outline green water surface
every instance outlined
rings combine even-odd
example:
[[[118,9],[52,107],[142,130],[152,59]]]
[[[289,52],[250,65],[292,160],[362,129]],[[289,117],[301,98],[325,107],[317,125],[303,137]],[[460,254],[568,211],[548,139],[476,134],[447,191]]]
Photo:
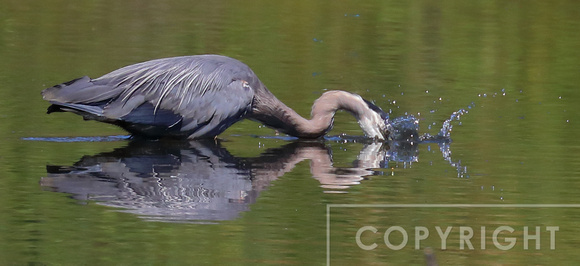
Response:
[[[432,247],[440,265],[574,265],[578,260],[580,207],[534,206],[528,204],[580,204],[580,105],[580,34],[580,4],[575,1],[166,1],[16,1],[0,0],[0,265],[224,265],[228,264],[321,265],[424,265],[423,248]],[[363,143],[328,140],[319,145],[292,146],[293,140],[274,136],[275,132],[252,121],[239,122],[223,133],[217,163],[229,160],[255,178],[249,190],[259,192],[234,218],[206,223],[175,223],[152,221],[101,200],[84,200],[45,184],[48,165],[70,166],[85,158],[128,146],[129,140],[60,142],[39,141],[33,138],[117,136],[127,134],[116,127],[83,120],[72,114],[44,115],[48,104],[39,96],[42,89],[85,75],[96,77],[126,65],[157,58],[210,53],[226,55],[246,62],[277,97],[306,117],[313,101],[326,90],[342,89],[358,93],[395,117],[411,114],[419,118],[422,133],[436,134],[450,114],[464,107],[469,112],[453,123],[449,153],[444,157],[437,143],[419,144],[416,162],[390,161],[374,164],[362,157]],[[358,125],[348,113],[338,112],[331,135],[363,135]],[[396,225],[408,234],[408,243],[399,249],[390,248],[384,241],[385,231]],[[376,228],[378,232],[364,231],[360,239],[364,245],[378,244],[373,250],[362,250],[356,242],[357,231],[366,225]],[[520,204],[509,207],[459,205],[418,207],[410,204]],[[431,234],[416,247],[416,230],[427,228]],[[435,229],[451,227],[445,248]],[[387,240],[396,245],[404,242],[401,231],[393,231]],[[471,247],[461,240],[460,228],[472,230]],[[541,232],[525,246],[524,228],[534,235],[538,226]],[[502,225],[515,229],[512,233],[503,230],[495,240],[492,232]],[[285,155],[267,154],[277,148],[293,152]],[[509,237],[516,239],[515,246],[503,251]],[[547,227],[558,226],[553,242]],[[347,182],[337,187],[330,183],[346,178]],[[275,172],[272,178],[261,178],[266,171]],[[76,186],[90,194],[92,187]],[[265,163],[270,161],[282,162],[275,167]],[[354,208],[336,204],[361,204]]]

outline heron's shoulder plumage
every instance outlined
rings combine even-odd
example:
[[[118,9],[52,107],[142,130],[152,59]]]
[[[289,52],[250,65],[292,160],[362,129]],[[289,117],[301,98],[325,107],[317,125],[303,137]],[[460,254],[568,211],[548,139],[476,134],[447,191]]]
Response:
[[[199,55],[195,56],[186,56],[167,58],[152,60],[127,66],[111,72],[93,80],[97,83],[106,83],[111,85],[126,86],[133,88],[138,88],[144,91],[155,91],[167,87],[186,87],[202,93],[208,90],[223,87],[233,79],[255,76],[249,67],[241,62],[232,58],[216,55]]]
[[[254,79],[255,75],[249,67],[237,60],[223,56],[215,55],[200,55],[196,56],[187,56],[158,59],[132,65],[119,69],[93,80],[94,84],[105,85],[116,88],[123,88],[116,105],[110,106],[108,112],[112,115],[116,113],[122,115],[133,105],[139,103],[132,103],[133,97],[140,96],[143,100],[152,102],[156,108],[168,108],[178,111],[185,107],[196,98],[223,92],[224,94],[230,83],[236,80]]]

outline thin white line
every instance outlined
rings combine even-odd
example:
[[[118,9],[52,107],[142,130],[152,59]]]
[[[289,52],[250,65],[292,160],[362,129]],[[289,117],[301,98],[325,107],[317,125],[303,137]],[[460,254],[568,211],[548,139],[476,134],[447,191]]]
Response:
[[[339,208],[580,208],[580,204],[327,204],[327,210],[332,207]]]
[[[326,257],[327,263],[325,264],[330,265],[330,209],[332,204],[327,204],[327,209],[326,207],[327,212],[326,227],[327,238],[326,240],[327,242],[326,249],[327,259]]]

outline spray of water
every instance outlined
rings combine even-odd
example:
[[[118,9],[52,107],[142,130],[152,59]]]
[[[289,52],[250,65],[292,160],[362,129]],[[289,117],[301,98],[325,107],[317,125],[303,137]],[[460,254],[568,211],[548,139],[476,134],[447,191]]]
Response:
[[[468,110],[462,108],[452,113],[449,118],[444,121],[442,127],[439,132],[436,136],[429,136],[434,140],[440,139],[445,141],[439,141],[437,142],[443,157],[450,165],[456,168],[457,173],[457,177],[462,178],[466,178],[470,176],[467,173],[467,167],[461,165],[461,160],[453,161],[451,155],[450,143],[451,139],[451,134],[453,127],[453,121],[459,121],[462,115],[467,114]],[[471,106],[467,107],[471,109]]]
[[[389,132],[389,141],[402,142],[417,142],[420,140],[419,135],[419,120],[412,115],[408,115],[395,118],[387,122],[387,129]]]
[[[453,112],[449,118],[443,122],[443,125],[438,135],[439,136],[449,139],[450,137],[453,126],[452,121],[456,120],[460,120],[461,116],[468,113],[468,110],[464,109],[460,109],[457,111]]]
[[[468,113],[468,110],[462,108],[452,113],[449,118],[444,121],[440,130],[435,136],[425,132],[423,135],[419,135],[419,119],[418,119],[411,115],[394,118],[388,122],[388,129],[390,133],[389,137],[390,145],[394,145],[401,142],[408,143],[412,146],[418,143],[437,143],[443,157],[449,164],[455,168],[460,178],[464,178],[469,176],[467,173],[467,167],[463,166],[462,165],[460,160],[454,161],[451,156],[450,141],[451,143],[451,133],[453,129],[454,121],[459,121],[462,116]],[[471,104],[468,109],[472,108]]]

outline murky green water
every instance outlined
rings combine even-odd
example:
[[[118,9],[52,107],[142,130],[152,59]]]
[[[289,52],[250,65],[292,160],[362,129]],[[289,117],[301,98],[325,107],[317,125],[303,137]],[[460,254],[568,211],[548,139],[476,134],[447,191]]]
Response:
[[[194,3],[187,1],[0,1],[0,264],[96,265],[287,264],[323,265],[382,264],[401,265],[424,264],[423,249],[431,246],[440,265],[475,264],[570,264],[578,260],[580,206],[559,204],[580,204],[577,191],[580,187],[579,52],[580,5],[573,1],[365,1],[226,1]],[[84,75],[96,77],[125,65],[156,58],[212,52],[234,57],[248,64],[275,95],[303,115],[307,115],[314,100],[325,90],[342,89],[360,94],[395,116],[414,115],[420,119],[421,133],[436,134],[453,112],[462,109],[468,110],[453,127],[451,144],[424,143],[410,147],[383,146],[335,137],[316,142],[301,142],[275,136],[273,131],[250,121],[239,122],[221,135],[221,142],[171,143],[130,143],[119,129],[66,114],[44,115],[47,104],[40,98],[41,89]],[[332,134],[362,135],[357,123],[348,113],[338,113]],[[443,232],[450,227],[444,248],[437,229]]]

